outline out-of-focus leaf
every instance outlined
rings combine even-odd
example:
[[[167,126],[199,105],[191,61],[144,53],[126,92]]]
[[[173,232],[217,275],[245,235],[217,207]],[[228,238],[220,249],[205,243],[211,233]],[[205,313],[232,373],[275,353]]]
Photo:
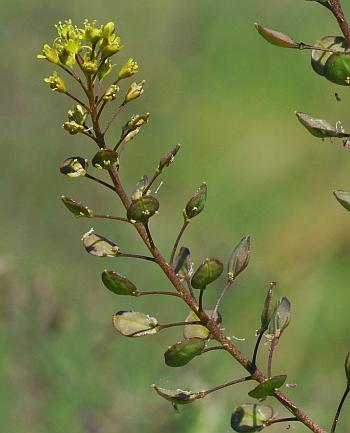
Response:
[[[339,190],[338,190],[333,193],[338,202],[347,210],[350,211],[350,192]]]
[[[119,311],[112,317],[113,325],[118,332],[124,336],[131,337],[138,337],[148,335],[152,335],[158,332],[159,328],[157,319],[155,318],[140,312],[130,311]]]

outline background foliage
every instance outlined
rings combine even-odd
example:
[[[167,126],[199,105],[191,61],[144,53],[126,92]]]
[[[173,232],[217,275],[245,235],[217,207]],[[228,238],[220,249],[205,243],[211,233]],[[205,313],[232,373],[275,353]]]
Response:
[[[133,306],[157,315],[162,322],[187,314],[177,300],[121,299],[103,289],[98,274],[107,266],[131,277],[142,288],[153,291],[167,283],[154,265],[118,259],[94,259],[83,251],[79,236],[90,228],[91,221],[73,219],[58,199],[63,193],[101,210],[121,209],[112,194],[83,179],[73,182],[59,174],[58,164],[72,154],[94,155],[93,143],[82,136],[71,137],[60,127],[66,117],[68,99],[50,93],[40,79],[51,72],[51,66],[35,60],[44,42],[54,37],[52,25],[60,19],[116,21],[125,49],[119,54],[120,64],[131,55],[141,64],[138,77],[147,79],[145,95],[138,102],[137,112],[151,111],[151,121],[130,145],[121,175],[131,190],[141,174],[153,172],[160,155],[177,142],[184,144],[175,162],[166,173],[165,183],[160,191],[161,213],[152,224],[157,243],[168,252],[182,221],[181,210],[197,184],[206,179],[209,187],[207,208],[186,233],[185,240],[198,264],[204,255],[216,254],[225,260],[235,242],[249,232],[253,238],[253,252],[250,269],[241,276],[235,293],[228,295],[222,311],[227,331],[246,340],[238,345],[245,351],[250,352],[267,284],[274,279],[293,304],[292,323],[281,342],[275,362],[275,373],[288,373],[288,382],[297,382],[299,387],[288,392],[322,425],[329,425],[344,384],[343,359],[349,345],[348,294],[350,243],[349,217],[331,196],[332,189],[349,189],[349,152],[328,141],[323,143],[306,134],[293,115],[295,108],[332,121],[341,120],[346,129],[349,104],[345,92],[313,73],[307,52],[274,50],[256,34],[253,21],[282,30],[296,39],[311,42],[324,35],[339,33],[336,22],[318,5],[300,0],[168,1],[153,0],[84,2],[63,0],[59,2],[2,0],[0,17],[2,52],[2,99],[0,119],[2,148],[0,274],[0,404],[2,431],[14,433],[75,433],[164,432],[209,433],[230,431],[229,414],[234,405],[240,403],[251,385],[240,385],[183,409],[179,416],[149,388],[154,381],[163,386],[203,389],[241,375],[242,370],[220,351],[194,361],[180,372],[165,367],[161,353],[179,336],[179,329],[141,340],[120,339],[109,322],[113,312]],[[125,251],[142,252],[142,246],[131,228],[112,222],[94,222],[99,231],[120,244]],[[338,431],[349,431],[350,419],[345,416]],[[135,108],[130,106],[122,116],[124,122]],[[119,129],[113,127],[109,137],[119,136]],[[343,97],[340,103],[334,99],[335,90]],[[210,289],[214,301],[219,286]],[[294,432],[305,431],[301,425],[295,425]],[[278,425],[270,431],[281,431]]]

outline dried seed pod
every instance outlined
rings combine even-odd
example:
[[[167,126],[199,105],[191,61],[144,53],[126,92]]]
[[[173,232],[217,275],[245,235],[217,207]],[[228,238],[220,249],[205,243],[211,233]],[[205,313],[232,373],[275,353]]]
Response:
[[[274,45],[285,48],[299,48],[300,44],[296,42],[288,36],[280,32],[264,27],[261,25],[255,22],[255,26],[260,35],[267,41],[273,45]]]
[[[164,155],[162,157],[160,160],[157,170],[160,172],[166,167],[168,167],[173,161],[175,157],[181,146],[182,145],[178,144],[176,146]]]
[[[289,301],[285,296],[279,302],[274,311],[271,318],[268,330],[268,334],[275,338],[279,338],[284,330],[286,329],[289,324],[290,320],[291,312],[291,305]]]
[[[333,193],[338,202],[347,210],[350,211],[350,192],[339,190],[338,190]]]
[[[174,404],[181,404],[181,405],[190,403],[202,397],[200,393],[195,393],[191,391],[185,391],[180,389],[172,390],[161,388],[155,385],[153,385],[153,387],[157,393],[159,395]]]
[[[315,118],[305,113],[299,112],[295,112],[295,114],[302,125],[314,136],[318,138],[322,138],[333,137],[338,138],[349,137],[350,135],[349,133],[345,132],[342,128],[340,129],[331,125],[328,121],[321,119]]]

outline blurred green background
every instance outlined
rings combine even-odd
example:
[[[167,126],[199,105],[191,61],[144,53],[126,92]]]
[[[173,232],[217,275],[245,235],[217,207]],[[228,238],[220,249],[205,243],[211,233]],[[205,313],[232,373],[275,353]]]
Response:
[[[292,323],[278,347],[274,365],[275,373],[288,373],[288,381],[298,383],[297,389],[285,391],[324,427],[330,425],[344,382],[343,363],[349,344],[350,216],[332,199],[332,189],[349,189],[349,152],[336,143],[314,139],[295,121],[294,109],[346,124],[349,101],[346,88],[338,88],[312,72],[308,53],[274,48],[259,38],[253,26],[254,20],[283,31],[307,43],[327,34],[340,34],[335,22],[322,6],[301,0],[193,0],[83,1],[2,0],[0,18],[2,51],[0,120],[2,141],[0,287],[0,393],[1,433],[158,433],[162,432],[211,433],[231,431],[229,421],[233,406],[251,400],[247,395],[251,383],[229,388],[181,410],[180,416],[150,388],[151,383],[199,391],[240,376],[244,371],[226,355],[212,352],[179,370],[164,366],[163,351],[182,336],[179,328],[143,339],[123,339],[110,327],[111,316],[116,310],[135,309],[156,315],[163,322],[183,319],[188,311],[174,299],[133,299],[114,296],[102,287],[99,273],[106,267],[122,272],[144,290],[171,289],[159,270],[151,264],[119,259],[97,259],[84,252],[79,238],[92,225],[127,251],[144,254],[144,248],[131,227],[118,223],[74,219],[60,203],[61,193],[82,201],[97,211],[119,214],[123,211],[112,193],[84,179],[73,181],[60,175],[57,167],[66,157],[79,154],[91,158],[96,148],[83,136],[70,137],[61,126],[72,103],[60,95],[52,94],[41,79],[53,72],[50,64],[34,59],[44,43],[54,40],[53,23],[70,17],[79,24],[85,18],[116,22],[125,48],[115,59],[120,66],[130,55],[140,63],[138,78],[148,80],[143,98],[129,106],[109,134],[110,141],[119,136],[120,126],[135,112],[151,111],[151,121],[128,147],[120,173],[129,193],[140,176],[153,171],[161,154],[180,141],[183,146],[174,164],[166,171],[159,195],[162,210],[150,225],[157,243],[167,256],[182,221],[181,210],[197,185],[206,180],[209,187],[207,207],[189,228],[183,240],[190,248],[196,265],[207,255],[217,255],[225,262],[234,244],[248,232],[253,238],[252,262],[224,303],[222,312],[227,333],[244,339],[236,344],[246,353],[251,353],[268,282],[276,280],[281,294],[290,298],[293,308]],[[212,305],[222,282],[208,289],[206,303]],[[346,409],[338,432],[350,431],[350,420]],[[267,354],[267,346],[261,349],[260,364],[264,367]],[[307,431],[301,425],[293,424],[295,433]],[[272,401],[281,417],[288,414]],[[271,432],[284,430],[284,425],[269,428]],[[335,101],[334,92],[339,92],[342,102]]]

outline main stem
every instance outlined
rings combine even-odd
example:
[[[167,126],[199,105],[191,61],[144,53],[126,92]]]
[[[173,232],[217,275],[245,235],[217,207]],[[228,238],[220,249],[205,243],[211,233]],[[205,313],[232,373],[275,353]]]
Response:
[[[329,8],[337,20],[340,28],[342,31],[346,41],[347,48],[349,48],[350,46],[350,28],[343,11],[342,8],[340,0],[329,0]]]
[[[172,267],[164,258],[161,253],[155,245],[151,243],[146,230],[142,223],[136,223],[134,226],[146,246],[159,266],[187,305],[197,316],[203,325],[207,327],[211,334],[213,339],[217,340],[233,358],[251,374],[251,378],[260,383],[267,379],[263,372],[251,364],[248,358],[242,353],[236,347],[215,322],[215,317],[209,317],[205,311],[198,311],[197,301],[184,286],[175,273]],[[324,433],[326,432],[304,413],[301,409],[279,390],[276,390],[273,394],[275,398],[301,422],[312,431],[315,433]],[[104,149],[106,146],[104,136],[99,125],[97,109],[94,96],[93,84],[88,76],[88,88],[91,117],[94,130],[99,147]],[[108,171],[116,191],[126,210],[130,205],[130,201],[120,181],[117,169],[112,165]]]

